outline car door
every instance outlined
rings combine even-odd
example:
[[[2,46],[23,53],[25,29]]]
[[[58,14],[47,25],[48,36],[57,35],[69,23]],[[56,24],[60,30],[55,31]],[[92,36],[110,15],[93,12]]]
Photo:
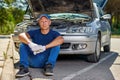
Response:
[[[110,26],[108,20],[100,18],[104,15],[104,13],[101,8],[102,7],[98,7],[99,13],[100,22],[101,26],[102,37],[102,41],[103,43],[107,43],[109,41],[110,37]]]

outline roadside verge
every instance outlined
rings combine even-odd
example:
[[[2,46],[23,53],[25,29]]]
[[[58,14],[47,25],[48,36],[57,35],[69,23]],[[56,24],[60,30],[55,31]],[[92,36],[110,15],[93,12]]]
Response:
[[[1,75],[1,79],[0,80],[15,80],[14,67],[13,61],[14,63],[13,58],[14,60],[14,46],[13,41],[11,35],[8,43],[7,48],[4,54],[4,58],[5,58],[3,65],[3,67]],[[3,46],[5,46],[4,44]]]

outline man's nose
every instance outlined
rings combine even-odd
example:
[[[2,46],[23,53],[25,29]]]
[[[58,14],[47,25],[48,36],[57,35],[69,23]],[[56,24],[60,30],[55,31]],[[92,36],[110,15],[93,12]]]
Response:
[[[44,25],[46,22],[43,22]]]

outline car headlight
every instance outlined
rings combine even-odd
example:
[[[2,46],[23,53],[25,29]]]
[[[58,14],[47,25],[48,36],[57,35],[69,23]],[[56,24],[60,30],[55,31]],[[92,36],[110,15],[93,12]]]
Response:
[[[75,28],[68,28],[70,29],[66,32],[71,33],[94,33],[95,29],[94,31],[94,28],[90,27],[79,27]]]

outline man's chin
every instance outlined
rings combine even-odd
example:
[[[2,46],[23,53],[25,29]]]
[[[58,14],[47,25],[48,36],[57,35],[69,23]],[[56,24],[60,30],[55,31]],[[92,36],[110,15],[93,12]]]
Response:
[[[49,30],[51,28],[41,28],[41,30]]]

